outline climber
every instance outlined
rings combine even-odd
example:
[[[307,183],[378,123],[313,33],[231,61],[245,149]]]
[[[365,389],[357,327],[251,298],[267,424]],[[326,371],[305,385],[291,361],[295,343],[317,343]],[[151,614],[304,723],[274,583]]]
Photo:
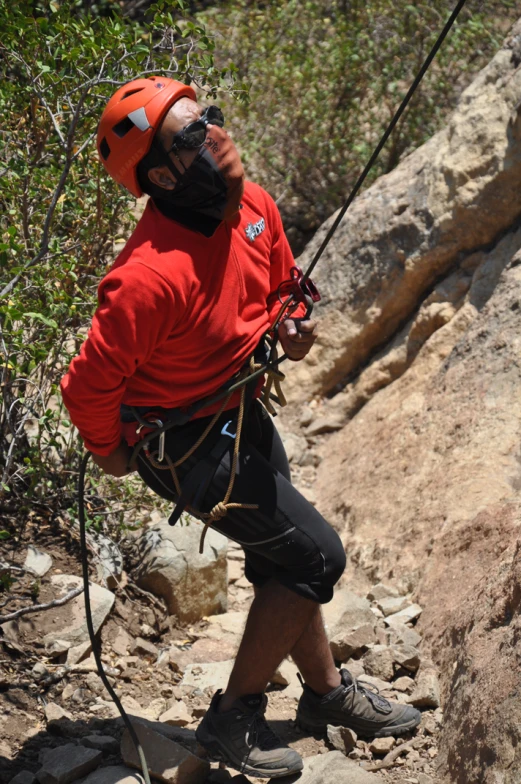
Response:
[[[331,600],[334,587],[345,567],[345,552],[338,536],[320,514],[291,484],[288,461],[271,417],[259,400],[259,385],[250,383],[246,396],[237,391],[152,440],[149,448],[139,451],[134,465],[128,466],[132,446],[175,412],[215,393],[247,367],[251,357],[262,358],[264,339],[280,308],[277,292],[294,264],[275,203],[262,188],[245,180],[240,156],[224,127],[224,116],[218,107],[201,108],[191,87],[170,79],[156,76],[132,81],[115,92],[103,112],[98,132],[98,153],[109,174],[135,196],[149,195],[147,206],[125,247],[99,285],[97,309],[87,338],[61,383],[63,399],[94,461],[107,473],[119,477],[134,469],[158,495],[175,503],[203,465],[203,490],[191,498],[191,512],[245,548],[245,574],[254,586],[255,595],[230,678],[224,692],[217,691],[196,733],[198,741],[215,757],[248,774],[264,777],[284,776],[302,770],[301,756],[278,739],[265,720],[266,686],[277,667],[290,653],[302,674],[303,690],[296,717],[304,731],[324,733],[328,724],[349,726],[362,737],[401,735],[415,728],[421,719],[418,710],[387,701],[334,665],[319,606]],[[317,336],[316,322],[303,318],[305,309],[301,306],[278,325],[279,344],[292,361],[307,356]],[[232,475],[234,480],[229,504],[222,504]]]

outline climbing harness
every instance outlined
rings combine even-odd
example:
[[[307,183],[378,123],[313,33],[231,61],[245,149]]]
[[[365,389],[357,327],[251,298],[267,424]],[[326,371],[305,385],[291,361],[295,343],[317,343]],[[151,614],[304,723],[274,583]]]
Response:
[[[239,504],[230,502],[239,454],[241,432],[245,413],[255,390],[253,383],[262,376],[266,377],[262,399],[270,413],[274,413],[271,400],[285,404],[280,382],[285,378],[278,367],[288,356],[277,357],[277,330],[284,317],[291,316],[302,302],[306,307],[305,320],[310,318],[314,304],[320,296],[310,276],[370,171],[466,2],[459,0],[411,86],[305,272],[295,265],[290,271],[290,279],[279,284],[278,295],[281,306],[265,339],[269,349],[266,361],[257,361],[252,356],[246,366],[227,384],[212,396],[200,400],[185,409],[168,409],[166,422],[149,409],[123,406],[121,420],[138,422],[137,433],[148,431],[134,448],[130,463],[134,463],[142,449],[155,470],[170,470],[178,496],[178,501],[169,521],[173,525],[185,509],[196,511],[213,477],[211,465],[216,467],[230,444],[229,439],[234,441],[229,483],[223,501],[217,504],[207,513],[196,512],[205,523],[199,548],[202,553],[206,531],[213,522],[222,518],[232,508],[259,508],[253,504]],[[84,493],[86,468],[91,453],[87,452],[81,460],[78,493],[81,551],[87,625],[99,674],[122,717],[137,751],[146,784],[151,784],[146,760],[135,731],[104,671],[92,621],[89,590],[88,559],[86,541]],[[221,406],[199,439],[181,458],[173,462],[165,450],[165,436],[170,429],[188,423],[198,411],[222,400]],[[223,426],[218,442],[203,461],[203,469],[197,467],[189,473],[182,488],[176,470],[202,443],[225,409],[233,393],[241,389],[238,414]],[[159,437],[157,450],[151,453],[149,443]],[[276,396],[271,392],[275,386]],[[302,319],[294,319],[298,324]]]

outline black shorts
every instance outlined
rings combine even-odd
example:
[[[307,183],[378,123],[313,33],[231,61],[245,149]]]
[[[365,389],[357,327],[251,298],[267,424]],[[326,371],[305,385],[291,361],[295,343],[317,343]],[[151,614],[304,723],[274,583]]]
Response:
[[[332,600],[334,586],[344,571],[346,561],[343,546],[337,534],[313,506],[291,484],[289,464],[280,438],[271,417],[259,401],[254,400],[245,419],[236,476],[230,502],[258,505],[258,509],[232,509],[221,519],[211,524],[212,528],[240,544],[245,552],[245,576],[258,587],[272,577],[300,595],[320,603]],[[203,417],[166,432],[165,449],[171,460],[176,461],[196,442],[211,418]],[[230,443],[218,465],[198,511],[205,514],[224,498],[229,482],[234,439],[230,438]],[[141,477],[152,490],[167,500],[178,501],[171,471],[154,468],[141,450],[139,454],[138,470]],[[185,476],[217,443],[226,424],[236,416],[236,411],[227,411],[222,414],[201,446],[177,470],[181,485]],[[158,449],[158,439],[154,439],[149,446],[152,453]],[[234,434],[235,426],[233,421],[227,429]]]

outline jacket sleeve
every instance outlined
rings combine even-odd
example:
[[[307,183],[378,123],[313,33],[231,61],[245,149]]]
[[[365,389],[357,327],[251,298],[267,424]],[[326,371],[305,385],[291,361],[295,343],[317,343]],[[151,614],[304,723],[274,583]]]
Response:
[[[278,315],[281,305],[278,296],[278,288],[281,283],[290,279],[290,269],[296,264],[283,228],[281,217],[275,202],[266,192],[266,208],[272,236],[270,279],[270,293],[268,297],[268,312],[271,325]],[[292,315],[296,317],[304,317],[306,310],[305,304],[301,303]]]
[[[120,406],[128,379],[135,371],[169,335],[175,320],[175,303],[172,288],[155,272],[138,262],[112,270],[101,282],[98,291],[98,307],[94,315],[91,328],[78,356],[72,362],[61,383],[62,396],[73,423],[79,430],[86,448],[99,455],[109,455],[121,441]]]

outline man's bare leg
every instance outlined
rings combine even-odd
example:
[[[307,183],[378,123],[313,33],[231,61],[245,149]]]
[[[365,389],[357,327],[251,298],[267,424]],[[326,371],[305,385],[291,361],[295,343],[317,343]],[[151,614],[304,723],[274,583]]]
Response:
[[[323,624],[320,607],[317,603],[300,596],[273,579],[260,589],[255,589],[255,598],[251,606],[243,636],[227,688],[219,704],[219,711],[223,712],[229,709],[237,698],[244,695],[264,692],[271,677],[283,659],[291,653],[306,683],[319,694],[325,694],[340,684],[340,676],[335,666]]]
[[[317,607],[316,603],[299,595],[272,579],[254,593],[256,594],[248,615],[246,626],[227,688],[219,703],[219,713],[229,710],[236,699],[244,695],[264,692],[271,677],[284,658],[288,656],[316,613]]]
[[[324,626],[320,605],[315,604],[315,610],[307,626],[291,651],[291,655],[305,682],[313,691],[322,696],[339,686],[341,682],[340,674],[335,665]]]

